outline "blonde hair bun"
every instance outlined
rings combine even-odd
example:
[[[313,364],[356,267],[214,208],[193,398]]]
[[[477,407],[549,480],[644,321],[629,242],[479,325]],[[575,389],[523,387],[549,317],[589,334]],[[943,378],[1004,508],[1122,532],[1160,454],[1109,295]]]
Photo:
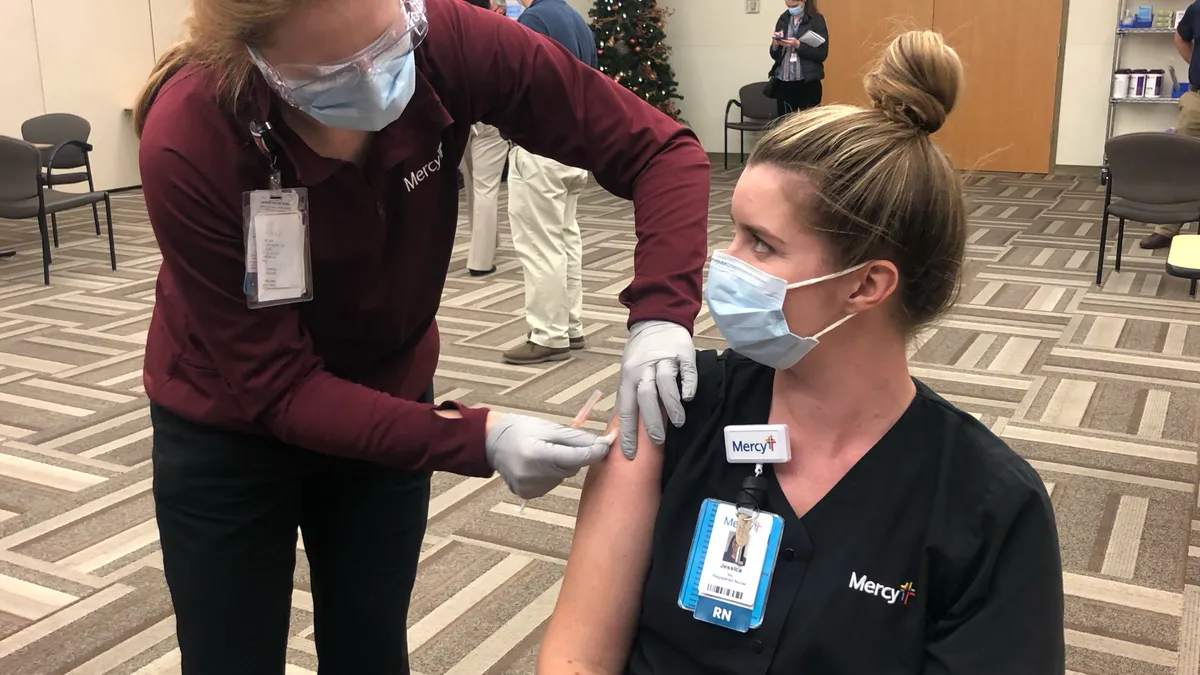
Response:
[[[864,86],[873,106],[898,123],[911,125],[927,133],[934,133],[944,125],[947,115],[954,109],[963,77],[963,67],[957,52],[947,45],[940,34],[932,31],[911,31],[896,37],[886,49],[875,66],[864,79]]]

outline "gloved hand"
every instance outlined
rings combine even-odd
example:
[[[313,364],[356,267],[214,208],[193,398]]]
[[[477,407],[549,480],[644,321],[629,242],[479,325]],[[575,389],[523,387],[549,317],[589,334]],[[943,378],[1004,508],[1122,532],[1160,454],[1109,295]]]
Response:
[[[660,398],[670,420],[678,428],[685,423],[684,401],[689,401],[695,396],[698,380],[695,349],[692,337],[688,330],[678,324],[659,320],[648,320],[634,324],[623,354],[617,405],[619,411],[621,448],[625,458],[633,459],[636,454],[638,419],[639,410],[652,443],[661,444],[665,442],[665,428],[659,404]],[[677,379],[677,375],[681,379],[682,389]]]
[[[600,461],[606,456],[612,439],[538,418],[514,414],[493,413],[489,413],[488,428],[485,444],[487,461],[502,477],[512,492],[523,499],[533,499],[544,495],[584,467]]]

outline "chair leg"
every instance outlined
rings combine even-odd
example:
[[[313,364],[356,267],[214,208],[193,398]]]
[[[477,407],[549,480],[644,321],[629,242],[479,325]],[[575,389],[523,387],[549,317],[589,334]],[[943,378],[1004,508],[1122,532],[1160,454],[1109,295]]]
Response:
[[[1096,276],[1096,285],[1098,286],[1102,284],[1107,234],[1109,219],[1107,208],[1103,214],[1102,223],[1102,227],[1099,240],[1099,251]]]
[[[43,270],[44,284],[48,286],[50,282],[49,271],[51,260],[50,240],[47,228],[46,215],[44,211],[40,211],[38,215],[39,232],[42,246]]]
[[[1118,233],[1116,250],[1115,271],[1120,272],[1121,268],[1121,264],[1123,247],[1123,243],[1125,220],[1124,218],[1119,218]]]
[[[98,237],[101,233],[100,222],[98,212],[98,205],[93,202],[92,206],[95,228],[95,232]]]
[[[740,162],[744,167],[745,162],[744,139],[745,132],[740,130],[739,134],[740,138],[739,143],[739,158]]]
[[[1190,288],[1189,292],[1190,296],[1194,298],[1197,294],[1197,290],[1198,280],[1196,279],[1192,279],[1190,284]]]
[[[98,213],[98,204],[93,202],[92,207],[94,219],[95,233],[98,237],[101,233],[100,224]],[[95,192],[94,182],[89,160],[86,167],[89,192]]]
[[[51,214],[51,220],[53,235],[53,243],[55,248],[59,247],[59,239],[57,227],[56,214]]]
[[[113,230],[112,211],[111,202],[109,193],[104,192],[104,201],[106,210],[107,230],[110,253],[111,270],[116,271],[116,267],[115,246]]]
[[[729,132],[728,128],[725,128],[724,133],[724,168],[727,169],[729,168],[728,163],[729,152],[728,143],[728,136]]]

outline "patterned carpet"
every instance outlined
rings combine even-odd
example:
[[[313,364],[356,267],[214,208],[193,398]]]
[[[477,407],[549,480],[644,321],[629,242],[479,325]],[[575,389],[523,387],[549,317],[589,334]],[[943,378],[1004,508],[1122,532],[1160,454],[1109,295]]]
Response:
[[[1066,576],[1069,669],[1089,675],[1200,673],[1200,520],[1195,520],[1198,438],[1200,430],[1200,303],[1187,298],[1185,281],[1163,276],[1163,254],[1136,250],[1140,226],[1128,233],[1125,271],[1093,285],[1102,191],[1091,178],[981,174],[970,177],[971,278],[954,315],[919,337],[912,350],[915,374],[997,431],[1044,475],[1057,508]],[[2,222],[0,248],[19,248],[17,258],[0,261],[0,669],[6,675],[178,673],[173,619],[162,576],[150,492],[150,428],[139,372],[159,259],[139,194],[115,197],[119,271],[109,272],[105,242],[90,233],[90,211],[64,217],[51,287],[42,287],[35,225]],[[575,480],[521,512],[499,481],[438,475],[408,629],[414,669],[426,675],[495,675],[533,672],[536,648],[555,599],[570,541],[580,482]],[[569,419],[594,388],[608,393],[590,425],[597,429],[611,407],[626,315],[615,298],[632,275],[632,206],[593,187],[579,206],[585,241],[585,316],[591,349],[567,362],[531,367],[503,365],[498,355],[523,337],[521,273],[506,236],[498,275],[477,281],[464,273],[467,238],[459,238],[439,319],[445,347],[437,382],[439,397]],[[302,557],[296,575],[289,673],[316,672],[308,568]],[[728,209],[737,171],[718,172],[713,183],[710,242],[729,239]],[[721,345],[711,318],[699,316],[698,347]]]

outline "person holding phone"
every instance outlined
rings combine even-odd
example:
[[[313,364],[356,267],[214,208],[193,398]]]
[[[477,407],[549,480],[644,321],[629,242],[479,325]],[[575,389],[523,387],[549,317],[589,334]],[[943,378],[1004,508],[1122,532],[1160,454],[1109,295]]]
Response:
[[[769,73],[770,81],[767,90],[768,95],[776,100],[780,116],[796,111],[809,109],[821,104],[825,61],[828,55],[828,31],[825,19],[820,13],[815,0],[785,0],[786,9],[777,21],[770,48],[773,65]]]

